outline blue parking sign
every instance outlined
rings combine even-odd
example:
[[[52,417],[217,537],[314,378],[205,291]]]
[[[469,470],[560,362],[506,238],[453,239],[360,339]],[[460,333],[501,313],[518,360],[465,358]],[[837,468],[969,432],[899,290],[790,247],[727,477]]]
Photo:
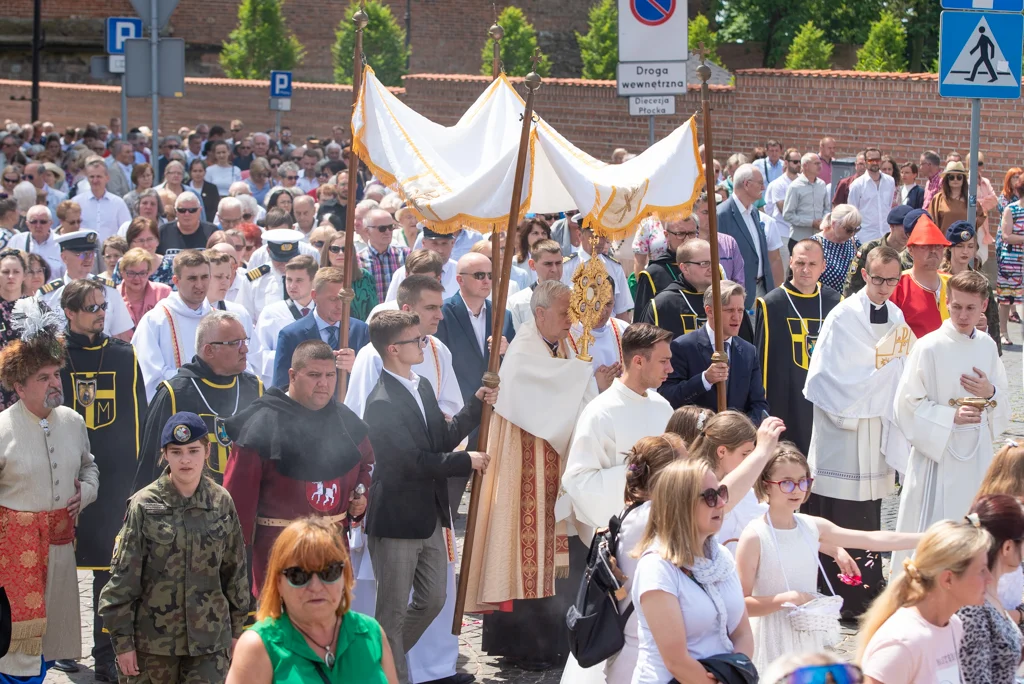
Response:
[[[270,77],[271,89],[270,96],[274,98],[290,98],[292,95],[292,72],[288,71],[271,71]]]
[[[1024,45],[1024,15],[963,11],[943,11],[940,22],[939,95],[945,97],[996,99],[1018,99],[1021,94],[1022,45]]]
[[[143,34],[142,19],[133,17],[108,17],[106,24],[106,49],[109,55],[124,55],[124,44],[125,40],[141,38]]]

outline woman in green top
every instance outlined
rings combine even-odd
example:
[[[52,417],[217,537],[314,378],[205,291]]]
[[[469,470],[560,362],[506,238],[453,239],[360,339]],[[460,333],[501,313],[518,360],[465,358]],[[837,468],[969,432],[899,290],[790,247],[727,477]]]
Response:
[[[234,652],[226,684],[336,684],[357,682],[361,684],[397,684],[398,680],[390,648],[380,625],[372,618],[349,610],[354,582],[346,543],[336,526],[313,517],[293,521],[279,536],[271,549],[265,582],[261,592],[257,623],[240,638]]]
[[[357,256],[354,266],[352,288],[355,296],[350,306],[351,316],[365,322],[371,311],[379,303],[373,276],[368,269],[363,268],[360,260]],[[344,252],[345,232],[338,232],[329,242],[322,247],[320,267],[332,266],[344,269],[345,256]]]

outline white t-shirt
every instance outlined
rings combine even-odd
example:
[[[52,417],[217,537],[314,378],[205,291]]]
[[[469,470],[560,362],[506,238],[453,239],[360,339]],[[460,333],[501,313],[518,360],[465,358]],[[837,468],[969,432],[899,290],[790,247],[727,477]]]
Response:
[[[639,655],[631,684],[663,684],[672,679],[649,629],[642,608],[641,597],[649,591],[663,591],[677,597],[683,617],[686,634],[687,650],[691,657],[700,659],[734,651],[732,643],[723,641],[719,633],[718,616],[712,601],[706,592],[678,568],[654,553],[647,553],[638,561],[631,593],[638,619]],[[726,631],[731,634],[738,626],[744,614],[745,606],[740,580],[734,569],[730,577],[718,586],[726,607]],[[722,546],[719,552],[726,553]],[[732,557],[725,553],[730,562]]]
[[[722,544],[735,556],[738,540],[746,526],[753,520],[767,512],[769,505],[758,500],[753,490],[749,490],[736,506],[724,515],[722,527],[717,535],[717,542]]]
[[[948,625],[940,628],[928,622],[913,608],[900,608],[887,620],[871,638],[864,653],[862,667],[864,675],[886,684],[960,684],[962,680],[957,652],[963,633],[962,622],[956,614],[952,616]]]

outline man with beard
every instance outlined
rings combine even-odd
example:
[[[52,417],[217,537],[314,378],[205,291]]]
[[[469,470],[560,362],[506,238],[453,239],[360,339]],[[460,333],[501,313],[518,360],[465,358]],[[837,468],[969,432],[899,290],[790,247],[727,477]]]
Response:
[[[79,568],[93,571],[93,655],[97,681],[117,682],[117,674],[114,665],[114,651],[97,612],[100,592],[110,578],[110,555],[123,517],[124,503],[131,494],[140,446],[140,430],[147,408],[144,385],[134,349],[130,344],[107,336],[103,331],[106,317],[105,287],[94,280],[75,280],[64,286],[60,302],[68,323],[66,335],[68,371],[61,373],[64,405],[78,412],[85,421],[91,451],[95,454],[104,496],[79,517],[76,555]]]
[[[797,242],[791,250],[789,269],[791,276],[790,280],[756,301],[756,346],[762,373],[766,399],[774,416],[781,418],[786,426],[786,438],[796,444],[805,455],[810,443],[813,418],[812,405],[801,395],[812,354],[826,316],[841,300],[841,294],[818,282],[825,268],[825,258],[821,243],[805,238]]]
[[[78,587],[75,568],[75,522],[82,510],[96,500],[99,480],[83,418],[63,404],[61,373],[65,355],[65,345],[59,334],[64,322],[58,313],[43,309],[33,298],[24,298],[14,306],[13,324],[20,336],[0,350],[0,384],[18,394],[20,400],[0,414],[0,530],[0,586],[5,586],[10,597],[13,637],[9,652],[0,659],[0,680],[42,682],[48,662],[58,660],[57,667],[66,671],[77,669],[73,661],[81,656],[81,633]]]
[[[218,483],[222,481],[232,444],[225,427],[225,420],[251,404],[263,394],[263,383],[255,376],[246,371],[248,348],[244,327],[236,314],[226,311],[214,310],[201,320],[196,331],[196,354],[189,363],[182,366],[174,377],[163,381],[157,387],[146,421],[135,490],[159,478],[161,470],[159,462],[161,436],[164,425],[173,414],[183,411],[197,414],[206,422],[211,445],[209,463],[211,474]]]
[[[344,535],[350,521],[363,518],[367,503],[365,492],[370,484],[370,474],[374,459],[366,425],[348,408],[334,399],[337,374],[335,354],[329,345],[319,340],[306,340],[298,345],[291,357],[287,391],[275,387],[226,421],[227,437],[235,443],[225,472],[224,485],[234,499],[247,545],[252,547],[254,589],[262,586],[270,549],[281,531],[296,518],[313,515],[337,524]]]

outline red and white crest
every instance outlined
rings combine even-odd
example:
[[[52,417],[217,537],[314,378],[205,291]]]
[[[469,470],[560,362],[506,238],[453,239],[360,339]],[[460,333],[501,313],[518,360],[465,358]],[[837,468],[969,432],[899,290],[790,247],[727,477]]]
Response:
[[[310,505],[314,510],[325,513],[332,511],[340,504],[340,479],[323,482],[306,482],[306,491],[307,499]]]

